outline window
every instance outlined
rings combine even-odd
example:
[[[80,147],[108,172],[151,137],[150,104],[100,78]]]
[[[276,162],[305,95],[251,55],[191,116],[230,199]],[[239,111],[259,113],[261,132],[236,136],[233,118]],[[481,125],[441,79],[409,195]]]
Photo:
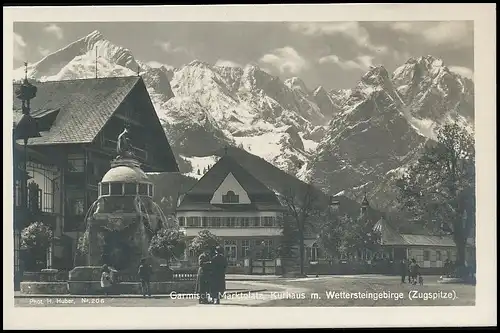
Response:
[[[209,223],[208,225],[209,220],[208,222],[208,217],[202,217],[202,227],[206,228],[207,226],[208,228]]]
[[[109,183],[103,183],[100,185],[101,189],[101,195],[109,195],[110,191],[109,187]]]
[[[28,198],[27,196],[28,201],[35,210],[40,210],[44,212],[53,213],[54,211],[54,198],[56,187],[56,183],[54,180],[57,176],[56,171],[48,166],[31,162],[27,166],[27,172],[31,180],[28,185]],[[34,184],[36,184],[37,189],[35,189]]]
[[[246,217],[243,217],[241,222],[241,226],[244,227],[249,227],[250,225],[250,218]]]
[[[84,210],[85,212],[84,205],[84,198],[73,198],[75,199],[70,199],[70,211],[72,215],[84,215]]]
[[[268,239],[266,240],[256,240],[255,244],[256,248],[257,258],[262,259],[270,259],[272,256],[272,248],[273,244],[272,240]]]
[[[221,219],[223,219],[223,226],[226,227],[230,227],[231,225],[231,218],[225,217]]]
[[[110,195],[123,195],[123,192],[122,183],[110,183]]]
[[[215,217],[213,218],[212,219],[212,227],[218,228],[221,227],[221,218],[219,217]]]
[[[253,220],[253,226],[255,227],[259,227],[260,225],[260,217],[254,217]]]
[[[41,203],[42,195],[42,191],[38,185],[38,184],[33,181],[32,181],[28,183],[27,190],[27,206],[30,212],[36,213],[39,212],[42,207],[42,201]]]
[[[438,261],[442,261],[441,251],[440,253],[440,251],[436,251],[436,260]]]
[[[267,216],[263,217],[262,218],[262,226],[268,227],[272,227],[273,225],[273,217]]]
[[[200,217],[194,216],[196,217],[187,217],[187,227],[200,227],[200,223],[201,221]]]
[[[21,184],[19,180],[16,180],[15,183],[14,198],[16,207],[20,207],[22,203],[22,201]]]
[[[250,240],[242,240],[242,249],[241,253],[243,258],[246,258],[250,256]]]
[[[180,227],[184,227],[185,225],[185,217],[180,217],[178,218],[179,224]]]
[[[451,251],[446,251],[447,255],[447,259],[451,261],[452,259],[452,255]]]
[[[152,184],[148,184],[148,195],[151,197],[153,197],[153,186]]]
[[[84,172],[85,168],[85,161],[82,155],[68,155],[68,171],[71,172]]]
[[[227,195],[222,195],[222,202],[225,203],[239,203],[239,195],[236,195],[233,191],[229,191],[225,194]]]
[[[137,185],[132,183],[128,183],[124,184],[124,194],[127,195],[133,195],[137,194]]]
[[[423,253],[423,260],[425,261],[429,261],[430,259],[430,251],[426,250],[424,250]]]
[[[138,189],[139,195],[148,195],[148,184],[139,184],[139,191]]]
[[[225,240],[224,243],[224,251],[229,265],[233,265],[236,263],[237,259],[237,250],[236,241],[234,240]]]
[[[317,261],[319,257],[319,249],[317,244],[315,243],[314,243],[311,248],[311,255],[310,260],[313,261]]]

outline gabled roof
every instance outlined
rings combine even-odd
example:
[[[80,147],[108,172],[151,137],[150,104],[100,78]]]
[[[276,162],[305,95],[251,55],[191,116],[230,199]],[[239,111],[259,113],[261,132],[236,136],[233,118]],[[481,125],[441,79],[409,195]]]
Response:
[[[43,145],[73,143],[91,143],[135,85],[142,79],[136,75],[132,77],[121,77],[40,82],[35,83],[37,90],[36,97],[31,100],[31,113],[34,118],[39,118],[59,110],[54,122],[48,131],[41,132],[42,137],[30,139],[28,145]],[[13,84],[13,101],[14,121],[19,118],[22,102],[14,96],[19,84]]]
[[[382,218],[374,225],[373,230],[379,232],[381,240],[381,245],[387,245],[385,246],[396,245],[402,245],[406,243],[403,237],[391,226]]]
[[[210,201],[213,195],[230,172],[246,192],[251,200],[252,204],[265,204],[264,206],[269,208],[274,207],[281,207],[280,203],[275,193],[267,187],[261,182],[241,166],[235,159],[228,155],[224,155],[219,160],[184,196],[178,208],[182,210],[183,207],[193,209],[197,207],[208,209],[207,204],[211,206]]]

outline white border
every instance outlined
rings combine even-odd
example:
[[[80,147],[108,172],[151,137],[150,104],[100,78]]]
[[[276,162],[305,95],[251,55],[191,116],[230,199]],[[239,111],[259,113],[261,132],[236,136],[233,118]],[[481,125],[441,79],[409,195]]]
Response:
[[[335,327],[450,326],[496,325],[496,166],[495,149],[496,86],[495,65],[496,53],[495,4],[395,4],[325,5],[251,5],[217,6],[72,7],[38,7],[4,8],[4,110],[3,114],[4,152],[4,286],[4,328],[68,329],[73,328],[235,328]],[[150,308],[14,308],[12,275],[13,261],[12,206],[8,200],[12,197],[11,134],[12,81],[11,77],[13,52],[13,21],[50,22],[61,21],[69,17],[73,22],[110,21],[354,21],[474,20],[475,34],[475,89],[477,173],[477,270],[476,307],[447,307],[335,308]]]

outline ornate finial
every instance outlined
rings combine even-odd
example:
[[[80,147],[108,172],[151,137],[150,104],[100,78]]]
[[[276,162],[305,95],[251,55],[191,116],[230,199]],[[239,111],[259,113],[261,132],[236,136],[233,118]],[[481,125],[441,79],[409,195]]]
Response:
[[[140,66],[137,66],[137,76],[140,76],[140,70],[141,70]]]

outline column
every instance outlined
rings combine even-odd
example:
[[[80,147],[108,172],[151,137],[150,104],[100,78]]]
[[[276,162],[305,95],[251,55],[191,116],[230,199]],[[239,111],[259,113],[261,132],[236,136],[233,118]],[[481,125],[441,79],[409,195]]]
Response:
[[[53,250],[53,244],[52,241],[47,250],[46,256],[47,268],[52,268]]]

